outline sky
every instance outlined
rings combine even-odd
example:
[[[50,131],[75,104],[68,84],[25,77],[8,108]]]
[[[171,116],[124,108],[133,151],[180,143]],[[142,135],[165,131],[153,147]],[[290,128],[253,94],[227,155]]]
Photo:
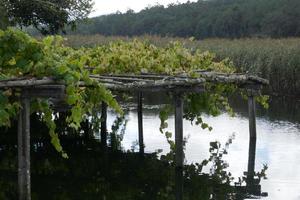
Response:
[[[90,16],[91,17],[107,14],[115,13],[118,11],[122,12],[126,12],[129,8],[137,12],[150,5],[151,6],[158,4],[166,6],[172,3],[184,3],[188,1],[189,0],[94,0],[95,5],[93,11]],[[195,0],[190,0],[190,2],[197,1]]]

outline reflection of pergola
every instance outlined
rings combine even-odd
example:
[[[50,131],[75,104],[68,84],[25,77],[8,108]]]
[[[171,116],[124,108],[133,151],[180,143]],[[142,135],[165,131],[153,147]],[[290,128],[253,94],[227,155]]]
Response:
[[[255,102],[254,97],[263,86],[268,84],[267,80],[254,76],[242,74],[230,74],[218,73],[207,71],[197,71],[198,78],[193,78],[183,74],[174,76],[151,74],[129,75],[102,75],[104,76],[93,75],[89,76],[97,81],[111,90],[118,91],[132,91],[138,93],[138,124],[140,153],[144,154],[142,107],[142,93],[148,91],[154,92],[163,91],[173,93],[174,97],[175,115],[175,132],[176,156],[175,160],[176,164],[176,199],[181,200],[183,192],[183,186],[182,169],[184,160],[183,143],[183,102],[182,97],[184,93],[194,92],[199,93],[205,91],[205,83],[218,84],[233,84],[241,88],[246,88],[248,92],[249,124],[250,138],[249,149],[248,172],[247,177],[253,180],[254,173],[255,157],[256,135],[255,108]],[[31,199],[30,166],[30,100],[36,98],[47,98],[53,101],[53,103],[63,102],[65,94],[65,87],[64,83],[55,80],[47,77],[42,79],[30,78],[18,78],[0,81],[0,91],[8,88],[21,91],[21,99],[22,108],[19,114],[18,125],[18,170],[19,200],[27,200]],[[106,147],[106,139],[107,132],[106,128],[107,106],[102,102],[101,139],[102,144]],[[88,86],[82,83],[82,87]]]

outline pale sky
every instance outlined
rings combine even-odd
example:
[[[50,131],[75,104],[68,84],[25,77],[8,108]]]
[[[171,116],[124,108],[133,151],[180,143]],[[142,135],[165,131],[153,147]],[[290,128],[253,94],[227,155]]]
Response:
[[[94,11],[90,16],[92,17],[101,15],[114,13],[118,11],[125,12],[129,9],[131,9],[137,12],[150,5],[154,5],[158,4],[166,6],[172,3],[184,3],[188,1],[189,0],[94,0],[95,5],[94,6]],[[198,0],[190,0],[190,2],[193,2]]]

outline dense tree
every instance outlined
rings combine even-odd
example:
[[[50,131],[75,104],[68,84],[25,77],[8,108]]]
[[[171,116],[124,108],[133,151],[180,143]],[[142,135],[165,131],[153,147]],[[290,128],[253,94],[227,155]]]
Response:
[[[60,31],[64,32],[66,24],[74,28],[77,20],[85,19],[91,10],[93,5],[91,0],[2,0],[1,6],[7,15],[6,20],[8,20],[11,25],[17,25],[26,27],[31,25],[38,29],[41,33],[46,34],[52,34],[57,33]],[[0,16],[0,17],[5,18],[5,16]]]
[[[7,27],[9,23],[6,11],[3,3],[1,1],[0,4],[0,29],[6,29],[6,27]]]
[[[131,11],[124,13],[120,13],[97,17],[90,20],[89,24],[81,24],[78,29],[77,33],[86,34],[93,34],[97,33],[105,35],[124,35],[128,36],[137,35],[149,34],[165,36],[173,36],[188,37],[193,36],[197,38],[217,37],[238,38],[242,37],[261,36],[281,37],[294,36],[300,36],[300,0],[205,0],[200,0],[197,2],[190,2],[182,4],[172,4],[167,7],[159,5],[146,8],[139,13],[135,13]]]

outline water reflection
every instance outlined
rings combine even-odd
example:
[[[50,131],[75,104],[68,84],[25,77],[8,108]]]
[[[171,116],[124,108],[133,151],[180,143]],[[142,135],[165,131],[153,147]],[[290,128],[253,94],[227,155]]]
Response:
[[[126,152],[118,151],[119,148],[111,148],[114,144],[110,141],[109,148],[104,148],[99,141],[92,139],[89,135],[90,133],[80,129],[81,137],[76,133],[66,134],[64,126],[59,127],[62,144],[66,152],[68,152],[70,159],[64,160],[53,148],[47,139],[42,139],[41,135],[47,131],[46,127],[39,123],[33,115],[32,138],[32,199],[59,199],[63,200],[72,199],[110,199],[114,200],[129,199],[162,199],[171,200],[175,199],[176,195],[181,195],[186,199],[196,200],[215,199],[244,199],[249,197],[251,191],[239,185],[234,186],[231,173],[226,171],[228,166],[222,157],[228,152],[228,148],[233,139],[231,137],[224,148],[219,142],[214,142],[210,143],[209,154],[208,158],[199,163],[193,164],[187,164],[181,169],[174,170],[173,153],[171,152],[159,158],[157,154],[147,154],[142,158],[140,154],[129,151]],[[17,185],[17,150],[13,134],[14,128],[6,130],[2,130],[1,133],[7,140],[1,140],[0,147],[0,199],[17,199],[16,193]],[[204,173],[204,167],[210,167],[209,173]]]
[[[242,101],[237,101],[234,108],[238,113],[236,118],[230,118],[226,113],[216,118],[204,116],[205,120],[214,127],[213,132],[209,133],[196,127],[192,127],[188,121],[184,122],[185,137],[187,138],[186,151],[186,164],[182,172],[183,176],[184,198],[189,199],[243,199],[256,198],[266,195],[265,190],[269,194],[267,199],[297,199],[300,195],[298,191],[300,184],[299,162],[296,158],[300,156],[299,111],[297,106],[290,112],[284,109],[289,106],[279,104],[271,104],[270,110],[266,113],[260,110],[257,125],[258,139],[249,143],[247,112],[247,106],[240,105]],[[62,159],[53,149],[49,142],[49,138],[44,138],[48,131],[33,118],[32,136],[32,179],[33,199],[158,199],[175,199],[175,182],[176,178],[173,164],[167,156],[169,152],[169,147],[164,137],[158,132],[159,123],[157,107],[150,107],[144,110],[145,138],[146,152],[154,152],[158,149],[163,149],[163,154],[147,154],[144,159],[129,149],[137,150],[133,142],[137,140],[137,116],[135,110],[129,110],[126,120],[128,123],[122,146],[123,151],[131,151],[127,154],[119,151],[104,153],[99,142],[92,139],[93,135],[87,126],[80,131],[80,138],[74,137],[79,134],[65,129],[62,123],[60,132],[63,138],[63,145],[71,158],[67,161]],[[16,129],[14,125],[10,130],[0,130],[0,199],[16,199],[17,184],[16,147]],[[267,172],[269,180],[262,180],[265,171],[264,164],[267,164],[269,168]],[[114,113],[109,113],[108,118],[111,126],[114,120]],[[174,120],[172,115],[169,122],[169,130],[174,131],[172,125]],[[120,149],[119,142],[114,143],[119,147],[113,149]],[[228,138],[234,142],[227,142]],[[232,132],[236,132],[233,138]],[[247,171],[243,176],[243,171]]]
[[[269,167],[267,173],[269,179],[261,181],[263,190],[268,192],[268,197],[265,199],[278,200],[286,198],[293,200],[300,200],[300,194],[299,190],[300,184],[300,159],[296,159],[300,157],[300,101],[293,99],[280,99],[272,98],[269,110],[265,111],[258,107],[256,157],[255,168],[259,171],[264,168],[265,163]],[[207,150],[211,141],[218,141],[223,145],[233,132],[236,134],[235,142],[231,146],[229,154],[223,157],[229,164],[228,170],[232,173],[234,177],[240,177],[247,170],[248,164],[248,153],[249,137],[247,113],[247,101],[238,100],[232,102],[233,108],[237,112],[236,117],[232,118],[225,113],[215,118],[204,115],[204,121],[214,127],[213,132],[203,131],[200,127],[191,126],[189,121],[184,121],[184,137],[188,138],[188,143],[185,150],[187,163],[200,162],[205,158],[209,156]],[[144,134],[146,148],[146,152],[153,152],[160,148],[164,152],[170,151],[167,143],[156,127],[159,127],[158,108],[150,104],[148,108],[144,110],[144,121],[145,127]],[[135,125],[137,122],[134,107],[128,114],[129,121],[123,143],[124,148],[130,148],[132,141],[137,140],[137,134]],[[174,131],[173,122],[174,119],[172,115],[168,121],[169,125],[168,131]],[[208,168],[203,170],[207,172]],[[153,97],[154,104],[156,103]]]
[[[102,151],[99,143],[94,141],[76,140],[72,141],[64,141],[64,147],[69,153],[70,159],[66,161],[60,158],[56,152],[51,151],[52,147],[45,143],[41,143],[32,155],[32,191],[33,199],[96,199],[174,199],[174,183],[173,164],[165,160],[158,160],[155,154],[148,154],[142,158],[137,154],[133,153],[109,152],[105,153]],[[237,190],[229,184],[230,176],[223,171],[218,169],[212,174],[203,174],[201,170],[203,164],[187,165],[179,172],[185,176],[178,176],[178,170],[176,178],[181,180],[182,185],[176,183],[180,187],[184,187],[184,194],[179,194],[180,190],[176,190],[178,195],[184,195],[184,199],[232,199],[238,192],[240,196],[246,196],[241,194],[249,191]],[[1,164],[0,195],[1,199],[17,199],[16,192],[16,177],[15,154],[16,149],[7,149],[1,152]],[[214,159],[219,159],[215,154]],[[6,165],[9,163],[13,165]]]

